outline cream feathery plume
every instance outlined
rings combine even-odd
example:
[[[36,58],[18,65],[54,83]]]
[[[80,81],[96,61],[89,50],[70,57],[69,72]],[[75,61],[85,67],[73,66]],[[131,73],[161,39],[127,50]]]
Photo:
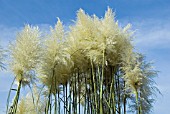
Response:
[[[40,37],[40,33],[38,27],[33,27],[29,25],[26,25],[22,31],[17,34],[17,37],[15,43],[12,43],[10,46],[10,50],[9,48],[10,53],[10,57],[11,57],[10,61],[10,65],[11,69],[15,75],[18,81],[22,79],[24,83],[24,81],[28,82],[34,78],[34,77],[30,75],[34,74],[33,72],[37,65],[38,62],[39,64],[39,59],[41,50]]]
[[[65,37],[64,30],[62,23],[58,17],[57,25],[56,23],[54,30],[52,27],[50,35],[48,35],[44,43],[44,50],[40,67],[39,73],[41,74],[39,77],[43,84],[50,88],[52,87],[52,92],[55,92],[55,88],[53,88],[59,85],[59,84],[64,83],[68,80],[70,72],[71,72],[72,63],[70,57],[70,56],[66,51]]]

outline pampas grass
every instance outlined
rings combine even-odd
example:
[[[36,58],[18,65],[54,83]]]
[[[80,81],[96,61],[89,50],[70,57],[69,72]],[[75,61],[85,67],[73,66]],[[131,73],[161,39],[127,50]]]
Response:
[[[12,45],[11,52],[12,61],[10,65],[13,72],[16,77],[16,81],[19,83],[16,96],[10,109],[16,106],[13,112],[8,111],[8,113],[21,113],[25,114],[29,113],[62,114],[118,114],[126,114],[129,110],[141,114],[150,113],[153,100],[151,96],[157,91],[153,78],[157,73],[151,66],[151,64],[146,62],[143,55],[134,51],[134,46],[132,45],[133,33],[130,28],[130,24],[124,27],[120,27],[119,23],[115,19],[115,15],[109,7],[103,18],[99,18],[95,15],[91,16],[87,14],[81,9],[77,11],[77,18],[74,22],[74,24],[70,26],[68,31],[64,31],[64,27],[59,18],[54,28],[52,26],[50,33],[44,36],[45,39],[42,41],[38,38],[41,37],[37,28],[26,26],[18,36],[15,44]],[[44,86],[37,96],[37,92],[33,92],[24,98],[19,99],[21,85],[28,85],[31,87],[33,81],[39,86]],[[45,100],[41,99],[42,96]]]
[[[32,27],[28,25],[26,25],[24,29],[19,33],[18,33],[17,37],[16,42],[10,45],[10,63],[10,67],[13,72],[15,76],[18,87],[16,93],[16,95],[11,106],[9,110],[9,113],[16,113],[20,94],[21,86],[29,85],[30,83],[34,81],[34,71],[38,62],[40,54],[39,56],[39,54],[41,50],[40,41],[40,35],[39,31],[37,27]]]

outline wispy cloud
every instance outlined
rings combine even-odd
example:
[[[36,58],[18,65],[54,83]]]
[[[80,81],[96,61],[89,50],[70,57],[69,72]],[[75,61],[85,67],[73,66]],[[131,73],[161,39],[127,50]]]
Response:
[[[138,48],[153,49],[153,48],[156,49],[163,49],[168,48],[169,50],[170,46],[170,23],[168,21],[164,20],[159,20],[151,19],[147,19],[149,20],[142,21],[138,21],[133,23],[134,29],[136,29],[135,38],[136,36],[135,41],[135,43]]]

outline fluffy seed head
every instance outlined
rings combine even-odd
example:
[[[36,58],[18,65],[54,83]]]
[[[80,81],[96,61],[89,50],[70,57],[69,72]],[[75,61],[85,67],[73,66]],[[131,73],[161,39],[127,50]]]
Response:
[[[11,69],[14,73],[17,76],[22,75],[18,80],[20,80],[22,78],[26,78],[28,77],[24,77],[24,73],[25,74],[35,69],[36,66],[39,61],[40,54],[41,50],[40,39],[40,33],[38,27],[34,27],[27,25],[26,25],[22,31],[17,34],[17,37],[15,43],[12,43],[10,46],[10,55],[11,59],[10,64]]]

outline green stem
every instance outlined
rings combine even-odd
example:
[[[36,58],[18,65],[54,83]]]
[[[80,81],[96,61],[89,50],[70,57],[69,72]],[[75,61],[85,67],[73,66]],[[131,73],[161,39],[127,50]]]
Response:
[[[37,108],[35,104],[34,94],[32,89],[30,85],[27,86],[30,88],[30,89],[32,97],[34,108],[35,111],[38,112]],[[38,106],[38,105],[37,104],[37,106]]]
[[[68,89],[67,91],[67,81],[66,84],[66,114],[67,114],[68,110],[68,102],[67,95],[68,97],[67,93]]]
[[[51,90],[52,86],[51,85],[48,97],[48,100],[46,110],[46,114],[48,114],[49,109],[50,105],[50,100],[51,102],[50,98],[51,100]]]
[[[96,81],[95,79],[94,68],[92,60],[91,59],[92,72],[93,84],[92,82],[94,89],[94,93],[93,91],[94,95],[94,99],[95,105],[95,111],[96,109],[95,113],[98,113],[98,108],[97,97],[96,93],[97,95],[96,84],[97,79]]]
[[[77,114],[77,84],[76,73],[75,76],[75,87],[74,85],[75,91],[75,98],[74,96],[75,100],[74,102],[75,104],[75,114]]]
[[[6,114],[8,113],[9,101],[12,88],[13,85],[15,81],[16,77],[13,79],[13,81],[10,87],[9,94],[8,92],[7,105]]]
[[[135,90],[136,98],[137,110],[137,114],[142,114],[140,113],[140,109],[139,102],[138,93],[137,89]]]
[[[18,102],[19,101],[20,91],[22,83],[22,80],[20,80],[19,83],[17,90],[17,93],[14,99],[12,106],[11,106],[8,114],[16,114]]]
[[[115,98],[115,74],[114,73],[115,71],[113,70],[116,70],[111,67],[111,78],[112,82],[111,80],[110,94],[110,98],[109,102],[110,100],[109,104],[112,105],[109,107],[112,107],[112,113],[115,114],[116,113],[116,109]],[[112,72],[113,72],[113,73],[112,74]]]
[[[58,114],[60,114],[60,91],[58,89]]]
[[[79,114],[80,114],[80,77],[79,68],[78,71],[78,101],[79,99],[78,103],[79,109]]]
[[[63,92],[64,104],[64,114],[65,114],[66,111],[65,108],[66,110],[65,105],[66,107],[65,99],[66,95],[65,97],[65,86],[63,84]]]
[[[124,107],[124,114],[126,114],[126,97],[125,84],[125,80],[124,83],[124,97],[123,101]]]
[[[57,114],[57,98],[56,94],[54,94],[55,100],[55,107],[54,114]]]
[[[103,104],[102,100],[103,96],[102,98],[103,92],[103,81],[104,73],[105,59],[105,50],[103,50],[103,59],[102,70],[102,74],[100,86],[100,114],[103,114]]]
[[[87,84],[86,75],[85,78],[85,99],[84,97],[85,101],[84,112],[84,114],[86,114],[86,106],[87,102],[86,104],[87,100],[86,102],[87,89]]]
[[[120,102],[121,104],[120,97],[121,97],[120,94],[121,94],[120,91],[121,87],[120,89],[120,71],[118,71],[117,79],[118,83],[116,84],[118,84],[118,88],[117,93],[118,91],[118,110],[119,114],[121,114],[121,105]]]
[[[72,86],[71,82],[72,83],[70,80],[69,87],[69,114],[73,113],[72,112],[71,108],[72,104],[70,103],[72,103],[71,94],[72,89],[71,91]]]

